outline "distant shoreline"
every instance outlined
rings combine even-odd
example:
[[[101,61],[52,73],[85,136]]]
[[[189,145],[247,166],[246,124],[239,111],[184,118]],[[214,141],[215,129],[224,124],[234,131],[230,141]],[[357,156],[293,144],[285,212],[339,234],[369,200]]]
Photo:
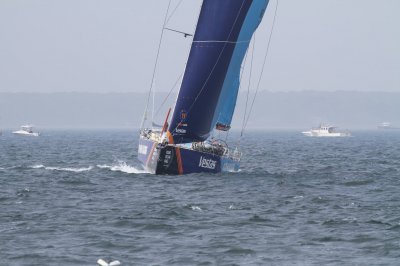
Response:
[[[386,121],[395,126],[400,125],[400,92],[377,92],[337,91],[323,92],[311,91],[275,92],[261,91],[257,96],[252,114],[247,129],[256,130],[300,130],[304,130],[317,126],[322,122],[330,123],[343,129],[356,130],[374,130],[381,123]],[[43,93],[0,92],[0,127],[3,131],[7,128],[15,129],[24,124],[32,124],[39,128],[64,129],[127,129],[132,130],[140,125],[144,110],[147,94],[130,92],[116,93],[67,92]],[[246,92],[240,92],[232,128],[240,130],[242,125],[246,95]],[[163,121],[168,107],[173,106],[176,95],[172,95],[156,117],[156,122]],[[159,93],[156,101],[157,107],[168,93]],[[251,100],[254,94],[250,94]]]

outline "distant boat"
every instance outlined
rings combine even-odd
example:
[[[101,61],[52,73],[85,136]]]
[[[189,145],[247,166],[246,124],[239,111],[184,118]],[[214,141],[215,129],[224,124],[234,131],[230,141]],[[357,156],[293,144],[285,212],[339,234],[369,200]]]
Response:
[[[339,132],[335,129],[337,129],[337,127],[330,125],[326,125],[322,124],[317,128],[312,128],[311,130],[302,132],[303,135],[313,137],[346,137],[351,136],[351,133],[348,131],[343,132]]]
[[[39,133],[37,132],[33,132],[33,126],[29,125],[24,125],[26,126],[21,126],[21,129],[17,131],[12,132],[13,134],[23,136],[31,136],[38,137],[39,135]]]
[[[380,129],[388,130],[393,129],[400,129],[399,127],[394,127],[391,123],[387,122],[384,122],[382,123],[377,126],[379,130]]]

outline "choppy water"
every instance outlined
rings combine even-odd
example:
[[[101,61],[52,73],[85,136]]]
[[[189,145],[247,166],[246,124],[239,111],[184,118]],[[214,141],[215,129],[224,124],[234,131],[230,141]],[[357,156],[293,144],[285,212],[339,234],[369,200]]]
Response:
[[[400,134],[376,132],[356,132],[353,138],[332,139],[306,138],[295,132],[252,132],[243,143],[244,155],[241,172],[214,175],[152,176],[141,170],[136,160],[137,135],[133,132],[100,132],[100,131],[45,132],[40,138],[22,138],[5,134],[0,139],[0,265],[96,265],[97,258],[118,259],[124,265],[400,265]]]

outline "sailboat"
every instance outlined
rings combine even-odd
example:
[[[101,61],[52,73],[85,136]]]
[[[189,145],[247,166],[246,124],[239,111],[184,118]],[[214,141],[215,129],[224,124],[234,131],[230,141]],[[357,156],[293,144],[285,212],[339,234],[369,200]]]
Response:
[[[253,35],[262,20],[269,1],[265,0],[203,0],[185,71],[172,115],[170,108],[167,114],[163,126],[159,129],[141,127],[138,150],[138,159],[148,171],[154,174],[164,174],[177,175],[202,172],[211,173],[217,173],[223,171],[238,171],[240,166],[241,152],[236,148],[231,148],[223,141],[209,137],[214,130],[229,132],[239,90],[241,67]]]

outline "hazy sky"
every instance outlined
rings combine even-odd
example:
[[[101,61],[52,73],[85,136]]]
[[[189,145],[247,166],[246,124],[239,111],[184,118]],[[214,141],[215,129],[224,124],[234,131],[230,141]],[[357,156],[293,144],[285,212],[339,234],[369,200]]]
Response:
[[[148,90],[167,0],[24,0],[0,0],[0,92],[142,92]],[[400,91],[400,0],[279,0],[279,9],[268,61],[262,83],[262,90],[279,91],[316,90]],[[156,89],[167,92],[183,70],[191,39],[166,31],[156,81]],[[168,27],[192,33],[202,0],[184,0],[168,23]],[[259,70],[272,22],[273,12],[277,0],[271,0],[269,9],[257,34],[255,68]],[[180,1],[174,0],[173,7]]]

